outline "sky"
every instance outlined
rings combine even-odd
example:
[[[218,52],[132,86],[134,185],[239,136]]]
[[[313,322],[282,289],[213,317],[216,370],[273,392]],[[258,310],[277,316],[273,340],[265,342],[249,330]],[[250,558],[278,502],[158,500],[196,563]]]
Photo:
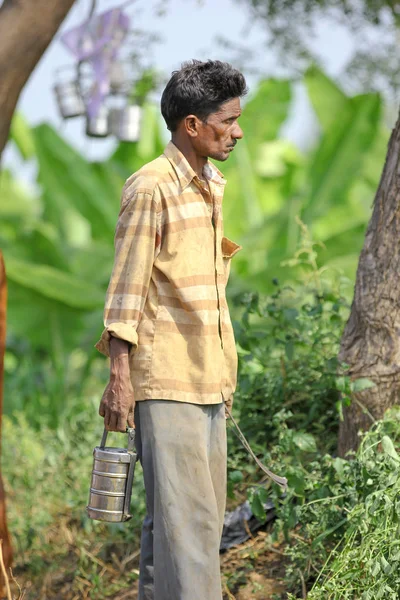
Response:
[[[256,67],[267,75],[279,74],[279,60],[273,50],[264,46],[265,32],[261,24],[251,20],[244,4],[236,0],[164,0],[165,14],[159,17],[157,9],[161,4],[160,0],[134,0],[126,9],[132,16],[133,27],[159,34],[162,42],[155,45],[151,53],[156,66],[167,76],[184,61],[193,58],[205,59],[210,58],[229,59],[229,53],[216,44],[216,37],[222,35],[233,43],[247,44],[252,48],[261,48],[256,60]],[[108,154],[114,143],[111,139],[101,140],[88,138],[83,132],[84,123],[82,118],[64,121],[60,118],[54,98],[53,87],[58,77],[57,69],[74,64],[73,57],[61,43],[58,34],[42,58],[21,95],[18,108],[32,125],[45,121],[53,123],[68,140],[90,158],[100,159]],[[333,76],[339,75],[353,51],[353,40],[344,29],[321,21],[318,25],[316,35],[310,44],[317,46],[326,72]],[[297,87],[292,115],[284,129],[284,135],[300,146],[315,124],[304,90]],[[92,0],[78,0],[60,29],[60,33],[82,22],[88,13]],[[96,13],[122,4],[114,0],[97,0]],[[5,153],[5,165],[12,165],[17,159],[10,146]],[[256,84],[255,78],[249,77],[250,88]]]

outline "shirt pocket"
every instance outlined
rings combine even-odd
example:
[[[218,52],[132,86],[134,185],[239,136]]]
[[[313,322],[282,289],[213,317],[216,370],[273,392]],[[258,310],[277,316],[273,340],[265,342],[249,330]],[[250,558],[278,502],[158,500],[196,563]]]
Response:
[[[242,249],[243,247],[226,237],[223,237],[221,243],[221,247],[223,263],[224,268],[225,282],[227,283],[229,277],[231,265],[231,260],[234,255]]]

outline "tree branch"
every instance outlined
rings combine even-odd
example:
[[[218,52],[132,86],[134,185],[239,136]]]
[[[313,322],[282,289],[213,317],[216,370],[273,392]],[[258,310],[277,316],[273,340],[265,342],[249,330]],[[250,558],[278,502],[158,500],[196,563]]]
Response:
[[[7,295],[7,286],[5,269],[1,251],[0,252],[0,440],[1,438],[1,429],[2,417],[3,397],[4,363],[6,332],[6,317]],[[12,562],[12,550],[10,538],[7,526],[6,514],[5,495],[1,473],[1,464],[0,467],[0,543],[3,543],[2,551],[4,564],[7,571],[10,567]],[[0,572],[0,597],[4,596],[7,579],[7,573],[5,574]]]
[[[0,9],[0,79],[1,83],[0,92],[0,156],[7,141],[12,116],[20,94],[30,75],[54,36],[73,4],[75,0],[34,0],[4,0],[3,4]]]

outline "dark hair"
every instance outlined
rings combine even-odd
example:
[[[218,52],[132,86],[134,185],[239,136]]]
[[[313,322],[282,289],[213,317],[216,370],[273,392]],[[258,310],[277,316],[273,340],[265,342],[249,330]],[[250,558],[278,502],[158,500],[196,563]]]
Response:
[[[205,62],[193,60],[182,64],[181,70],[174,71],[164,90],[161,100],[161,111],[169,130],[175,131],[180,121],[188,115],[193,114],[205,122],[210,114],[219,110],[221,104],[232,99],[245,95],[247,91],[246,82],[243,75],[229,64],[224,62],[209,60]]]

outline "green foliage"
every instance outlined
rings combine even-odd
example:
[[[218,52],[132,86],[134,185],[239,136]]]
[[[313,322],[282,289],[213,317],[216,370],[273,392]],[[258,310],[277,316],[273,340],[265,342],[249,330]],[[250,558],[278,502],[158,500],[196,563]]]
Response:
[[[311,586],[308,598],[315,600],[322,598],[333,600],[373,599],[378,598],[397,599],[400,588],[399,569],[400,554],[399,533],[399,504],[398,500],[400,485],[399,466],[400,432],[400,415],[397,409],[387,414],[383,421],[376,423],[368,433],[364,434],[359,450],[352,461],[326,456],[320,461],[316,461],[307,481],[307,501],[299,507],[299,526],[287,553],[291,560],[287,576],[293,590],[298,588],[298,575],[299,569]],[[323,488],[326,494],[321,494]]]
[[[315,244],[310,241],[305,228],[302,246],[292,263],[303,269],[303,282],[294,286],[280,285],[278,279],[274,280],[275,292],[267,297],[253,292],[237,296],[234,301],[241,318],[234,323],[236,339],[239,346],[239,377],[236,406],[242,429],[261,450],[279,440],[280,433],[274,422],[275,418],[289,428],[293,428],[293,443],[300,449],[314,447],[311,437],[321,438],[324,449],[332,448],[335,441],[338,414],[336,405],[339,397],[338,380],[338,361],[337,357],[342,329],[348,314],[348,304],[342,292],[346,282],[338,277],[335,284],[324,278],[316,262]],[[290,436],[286,430],[287,441]]]
[[[400,557],[399,531],[400,445],[400,411],[394,411],[365,434],[353,460],[336,457],[337,430],[343,404],[348,404],[352,394],[375,385],[365,377],[353,381],[340,373],[341,367],[337,359],[340,337],[348,312],[348,305],[340,290],[340,280],[335,286],[321,275],[307,230],[303,228],[303,243],[293,262],[302,264],[304,283],[295,287],[281,286],[275,281],[275,293],[265,297],[253,293],[239,296],[235,300],[240,310],[240,321],[235,324],[239,350],[239,382],[234,409],[241,428],[260,459],[274,471],[287,476],[289,488],[284,496],[278,487],[259,480],[260,474],[235,439],[230,439],[229,478],[231,498],[240,497],[246,490],[254,514],[262,522],[265,518],[264,505],[270,498],[274,500],[277,517],[271,536],[272,543],[284,538],[286,545],[286,585],[291,599],[303,597],[302,580],[309,591],[307,598],[339,600],[397,598],[400,587],[399,571]]]
[[[113,597],[113,592],[126,588],[138,574],[126,560],[132,553],[136,557],[141,523],[145,510],[145,499],[140,464],[136,470],[132,499],[132,521],[124,524],[107,524],[90,520],[84,511],[88,500],[92,462],[92,449],[100,442],[102,430],[101,419],[93,420],[98,407],[97,397],[84,404],[69,404],[60,425],[54,430],[42,425],[40,431],[35,430],[23,412],[14,413],[14,419],[5,416],[3,421],[2,472],[7,495],[7,517],[13,540],[15,559],[14,574],[23,588],[30,582],[24,592],[25,600],[36,600],[39,596],[47,598],[44,579],[49,583],[54,573],[57,579],[67,583],[69,597],[84,597],[96,600]],[[126,441],[120,434],[110,434],[109,445],[119,446]]]
[[[33,290],[52,300],[56,300],[70,307],[86,310],[93,310],[103,306],[104,302],[103,290],[90,285],[87,281],[80,280],[67,273],[50,266],[44,265],[33,265],[17,259],[9,258],[7,261],[7,275],[11,280],[20,285]]]
[[[229,490],[232,498],[248,496],[254,513],[261,522],[264,518],[263,504],[271,497],[275,502],[277,517],[271,540],[286,539],[286,584],[293,595],[299,592],[299,572],[310,591],[309,598],[367,599],[370,588],[381,598],[396,598],[390,590],[398,590],[398,566],[400,559],[398,520],[400,414],[376,425],[364,439],[354,461],[334,457],[340,412],[340,396],[369,387],[372,383],[363,378],[352,382],[338,373],[337,354],[342,328],[348,313],[348,306],[341,289],[345,282],[324,278],[316,263],[315,246],[303,228],[303,241],[294,261],[303,272],[302,280],[294,288],[274,281],[275,292],[267,296],[251,293],[235,297],[236,333],[239,345],[239,384],[233,410],[258,456],[274,470],[287,476],[289,488],[285,496],[276,488],[259,481],[259,474],[240,444],[229,436]],[[87,498],[92,448],[100,439],[102,421],[92,419],[97,410],[98,371],[94,371],[89,379],[89,402],[75,401],[66,405],[51,429],[42,425],[38,432],[32,425],[28,405],[12,419],[5,418],[3,459],[6,485],[10,500],[10,523],[17,549],[17,570],[28,569],[29,577],[34,579],[63,562],[67,578],[72,576],[75,593],[83,595],[80,579],[91,580],[90,597],[100,600],[129,584],[129,574],[120,572],[117,583],[105,583],[100,574],[102,561],[109,565],[137,547],[139,526],[144,509],[144,498],[140,472],[137,473],[134,494],[135,518],[130,526],[116,527],[89,522],[83,511]],[[85,357],[75,354],[73,358],[76,374]],[[36,410],[46,395],[39,386],[38,398],[32,406]],[[241,570],[238,575],[229,579],[230,585],[239,585],[243,574]],[[54,530],[64,540],[54,549]],[[27,385],[33,370],[27,368]]]
[[[270,79],[261,81],[248,100],[241,118],[245,136],[223,168],[228,180],[225,203],[225,225],[227,234],[243,244],[244,250],[233,262],[233,272],[238,276],[231,282],[236,290],[252,289],[270,293],[272,279],[277,276],[289,279],[296,274],[290,266],[282,267],[282,261],[293,255],[301,233],[294,220],[298,214],[312,231],[313,237],[324,244],[320,254],[324,264],[334,264],[344,268],[347,275],[353,275],[380,172],[376,165],[382,165],[388,133],[382,124],[380,98],[374,94],[350,98],[315,66],[305,73],[304,81],[323,132],[311,152],[304,154],[279,136],[290,109],[293,81]],[[20,117],[16,117],[12,137],[23,158],[32,159],[34,147],[40,194],[18,190],[18,185],[9,173],[2,174],[0,190],[0,213],[6,217],[0,227],[0,240],[5,256],[26,261],[25,267],[47,265],[71,274],[79,280],[104,290],[112,262],[112,242],[122,183],[129,174],[162,152],[159,117],[155,106],[145,103],[141,140],[134,144],[121,143],[111,157],[102,163],[91,163],[65,142],[55,130],[45,124],[30,130]],[[35,279],[40,288],[40,273]],[[11,269],[10,278],[15,279]]]
[[[32,129],[17,115],[11,132],[13,140],[23,159],[34,161],[38,171],[38,186],[32,190],[23,187],[8,170],[0,174],[0,243],[5,259],[9,287],[8,332],[6,363],[5,410],[9,413],[15,410],[25,410],[33,425],[47,424],[57,428],[65,405],[72,397],[80,397],[96,362],[94,344],[100,335],[105,294],[112,266],[114,231],[118,213],[120,193],[125,179],[137,168],[161,151],[160,130],[153,106],[145,103],[141,141],[135,144],[121,144],[107,162],[91,163],[62,139],[54,129],[45,123]]]
[[[88,161],[47,124],[30,129],[18,114],[12,129],[12,138],[23,159],[33,163],[38,173],[37,186],[29,189],[19,183],[10,171],[3,171],[0,180],[0,244],[5,257],[9,284],[8,335],[8,355],[6,365],[6,410],[33,406],[33,398],[40,398],[41,411],[32,410],[33,423],[44,418],[55,425],[67,394],[79,396],[83,388],[78,376],[87,378],[97,361],[93,346],[101,331],[102,307],[113,260],[113,237],[123,182],[133,171],[162,152],[161,128],[157,108],[149,103],[144,103],[141,141],[133,144],[121,143],[108,160],[98,163]],[[387,134],[381,122],[380,98],[374,94],[351,98],[314,66],[306,73],[304,81],[321,126],[322,134],[311,151],[304,154],[279,135],[290,108],[293,83],[287,80],[268,79],[260,82],[249,99],[242,116],[242,124],[246,135],[223,168],[228,180],[225,202],[225,227],[227,235],[242,244],[245,249],[233,260],[231,281],[228,291],[234,296],[246,290],[273,293],[273,278],[288,282],[299,277],[302,263],[288,260],[295,251],[302,232],[295,219],[300,215],[319,245],[312,248],[322,264],[338,266],[352,278],[380,172],[377,166],[383,163]],[[287,358],[297,355],[302,343],[295,330],[301,319],[293,318],[295,306],[278,325],[287,329],[290,338],[279,342]],[[28,386],[30,368],[35,385]],[[154,74],[148,74],[142,82],[149,83]],[[76,369],[77,349],[81,352]]]
[[[263,504],[271,497],[275,500],[278,521],[274,529],[274,535],[277,540],[281,532],[289,542],[291,533],[299,524],[299,507],[307,501],[310,481],[314,481],[317,497],[324,497],[329,493],[327,488],[319,487],[313,478],[316,470],[321,471],[320,460],[327,461],[336,448],[341,402],[341,391],[337,383],[343,381],[350,386],[347,377],[338,378],[338,350],[343,327],[348,314],[348,304],[342,293],[344,282],[339,278],[333,286],[331,279],[324,278],[316,262],[315,244],[311,241],[304,225],[302,245],[292,262],[303,271],[302,280],[295,287],[279,285],[279,280],[274,280],[275,292],[266,297],[253,293],[239,295],[235,300],[240,320],[234,323],[239,349],[239,374],[238,389],[235,396],[234,411],[244,434],[260,459],[274,471],[287,477],[289,490],[283,499],[279,488],[269,489],[258,481],[260,474],[236,440],[230,439],[228,490],[232,499],[246,491],[254,513],[262,522],[264,518]]]
[[[339,420],[352,392],[374,385],[364,378],[353,382],[341,374],[337,358],[341,334],[348,312],[346,281],[334,266],[352,278],[385,154],[388,132],[382,124],[382,100],[374,93],[351,98],[315,66],[306,71],[304,82],[322,130],[312,149],[303,153],[280,135],[292,102],[293,81],[272,79],[261,81],[246,105],[241,121],[245,135],[223,170],[228,180],[224,205],[225,231],[245,248],[233,261],[229,292],[239,353],[239,382],[233,411],[257,455],[272,469],[287,476],[290,490],[283,498],[279,489],[267,487],[242,447],[230,436],[228,491],[232,501],[248,495],[255,515],[264,520],[264,504],[272,494],[278,516],[273,536],[286,539],[288,559],[287,579],[290,589],[297,594],[300,570],[313,598],[369,598],[366,585],[386,599],[398,586],[397,503],[399,427],[396,420],[388,420],[369,433],[353,463],[334,457]],[[92,447],[100,440],[101,420],[97,418],[98,402],[107,376],[103,361],[92,348],[101,331],[102,308],[113,259],[113,238],[122,186],[127,176],[163,151],[157,107],[144,102],[141,140],[134,144],[122,144],[102,163],[90,162],[66,142],[53,128],[46,124],[30,129],[19,115],[14,121],[11,136],[23,160],[30,161],[37,171],[37,185],[27,189],[7,170],[0,175],[0,244],[6,260],[9,294],[5,400],[3,459],[11,528],[17,546],[18,566],[40,574],[52,568],[47,557],[54,556],[54,565],[75,558],[67,569],[77,597],[89,597],[78,582],[91,580],[91,597],[99,600],[114,593],[102,585],[101,561],[108,563],[128,544],[137,545],[138,529],[144,509],[140,473],[135,484],[135,518],[129,527],[111,527],[89,521],[82,510],[87,500]],[[148,72],[134,92],[143,100],[154,81],[154,73]],[[357,563],[365,565],[365,574],[354,583]],[[62,543],[54,543],[61,522]],[[96,540],[97,554],[89,556]],[[133,575],[124,574],[124,586]]]
[[[35,144],[39,168],[38,182],[42,187],[43,192],[44,214],[57,228],[64,239],[68,239],[68,219],[65,221],[65,211],[72,211],[72,214],[78,214],[88,222],[94,239],[107,239],[112,236],[115,226],[115,214],[118,209],[118,195],[109,195],[108,189],[103,186],[101,180],[93,175],[93,166],[59,136],[52,127],[46,124],[41,124],[34,129]]]
[[[19,151],[24,160],[28,160],[34,157],[36,149],[31,129],[21,113],[16,113],[13,118],[11,128],[11,136]]]
[[[379,24],[383,18],[383,9],[386,8],[397,18],[397,13],[395,5],[391,0],[377,2],[373,0],[364,0],[358,3],[350,4],[345,0],[289,0],[283,3],[276,0],[246,0],[247,3],[253,6],[259,16],[269,20],[280,22],[282,18],[286,17],[292,21],[295,14],[301,16],[306,20],[315,15],[321,14],[321,11],[332,11],[337,18],[344,16],[348,19],[354,19],[354,22],[358,24],[360,19],[364,19],[375,25]]]
[[[314,219],[324,215],[329,208],[345,203],[350,188],[353,184],[356,176],[360,173],[364,159],[375,139],[380,119],[381,100],[378,95],[369,94],[352,98],[335,114],[340,115],[340,120],[335,119],[326,130],[310,165],[310,178],[311,184],[308,197],[303,206],[302,217],[307,224],[311,223]]]
[[[395,57],[396,51],[397,33],[400,23],[398,3],[393,0],[360,0],[356,2],[344,0],[236,0],[243,5],[248,6],[251,22],[256,21],[266,30],[266,47],[273,46],[279,57],[279,63],[289,68],[292,72],[302,69],[312,61],[320,61],[326,59],[319,50],[319,44],[310,44],[322,23],[332,32],[341,31],[337,43],[341,44],[343,29],[353,39],[353,50],[347,62],[346,74],[354,89],[355,82],[359,83],[360,88],[366,90],[386,88],[397,95],[400,82],[397,63]],[[247,68],[251,59],[260,53],[260,49],[252,50],[243,44],[241,49]],[[222,40],[229,48],[229,40]]]
[[[225,204],[225,222],[228,236],[238,239],[245,249],[234,261],[234,272],[238,275],[233,282],[237,291],[249,288],[263,292],[271,292],[271,281],[276,277],[288,280],[297,277],[297,269],[288,264],[282,265],[295,252],[301,233],[295,222],[296,215],[307,225],[314,239],[321,242],[320,258],[323,264],[338,267],[349,277],[354,278],[357,258],[361,249],[374,195],[376,191],[385,154],[384,142],[390,134],[382,122],[382,101],[376,93],[350,97],[314,65],[305,74],[304,83],[321,127],[321,135],[308,153],[304,154],[287,142],[270,138],[265,130],[263,141],[258,134],[247,138],[246,106],[242,115],[245,136],[224,168],[228,181],[226,192],[228,200]],[[261,84],[247,104],[253,108],[250,114],[256,123],[264,121],[261,112],[256,118],[258,107],[268,106],[269,131],[279,131],[284,119],[282,110],[274,109],[276,100],[288,110],[290,97],[288,82],[272,80],[267,87]]]

